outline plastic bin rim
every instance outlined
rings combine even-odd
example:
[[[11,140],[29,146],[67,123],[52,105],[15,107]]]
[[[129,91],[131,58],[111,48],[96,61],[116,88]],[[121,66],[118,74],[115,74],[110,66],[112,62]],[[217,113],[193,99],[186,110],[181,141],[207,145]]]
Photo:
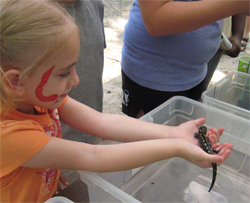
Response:
[[[87,182],[83,180],[86,179],[91,182],[95,185],[96,185],[107,192],[113,195],[113,197],[114,197],[124,202],[125,200],[125,202],[142,203],[136,199],[120,189],[109,182],[100,177],[94,173],[90,171],[83,171],[77,170],[76,172],[80,174],[80,179],[84,182],[89,186],[92,186]]]
[[[213,88],[213,86],[223,83],[223,80],[225,80],[225,78],[231,78],[232,75],[242,76],[249,77],[250,79],[250,74],[241,72],[234,72],[236,71],[232,72],[228,74],[217,82],[211,87],[206,90],[202,93],[202,97],[204,94],[204,93]]]
[[[148,116],[148,114],[153,114],[157,112],[168,104],[172,103],[175,100],[180,100],[188,102],[201,107],[205,107],[207,109],[212,111],[213,112],[219,113],[222,114],[226,114],[224,115],[233,118],[235,118],[241,122],[248,124],[250,124],[250,120],[247,119],[236,115],[234,115],[230,113],[217,108],[213,107],[201,102],[196,101],[192,99],[182,96],[175,96],[171,98],[145,115],[140,118],[142,120]]]
[[[241,72],[237,72],[235,71],[230,73],[220,80],[213,86],[203,92],[201,96],[202,99],[212,103],[214,104],[214,102],[212,101],[216,100],[217,104],[221,106],[225,105],[225,102],[222,101],[218,99],[214,98],[212,98],[206,95],[208,93],[206,92],[212,91],[217,84],[217,86],[224,82],[225,78],[231,78],[231,76],[235,74],[235,75],[240,76],[245,76],[250,78],[250,74]],[[247,116],[249,113],[249,111],[245,109],[236,106],[233,108],[235,108],[243,114]],[[239,116],[237,117],[242,118],[241,116],[235,115],[233,116]],[[231,104],[227,104],[226,102],[226,106],[228,106]],[[209,105],[204,103],[202,104],[206,105],[211,106]],[[225,112],[227,111],[223,110],[221,110]],[[228,113],[231,115],[234,115],[230,113]],[[245,118],[243,118],[247,120],[249,119]],[[222,109],[217,109],[220,110]],[[215,108],[214,106],[213,108]]]

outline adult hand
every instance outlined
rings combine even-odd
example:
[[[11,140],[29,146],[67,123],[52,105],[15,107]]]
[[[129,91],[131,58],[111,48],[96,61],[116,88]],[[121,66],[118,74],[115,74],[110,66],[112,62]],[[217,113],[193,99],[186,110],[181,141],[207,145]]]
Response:
[[[228,51],[225,51],[226,54],[231,57],[236,57],[240,54],[241,50],[241,40],[237,37],[233,36],[229,39],[232,44],[232,49]]]

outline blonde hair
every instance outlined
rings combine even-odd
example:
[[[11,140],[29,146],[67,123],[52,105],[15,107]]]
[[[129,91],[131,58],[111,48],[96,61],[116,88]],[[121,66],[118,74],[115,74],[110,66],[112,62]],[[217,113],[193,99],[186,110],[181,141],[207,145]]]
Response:
[[[4,73],[11,69],[16,69],[21,71],[20,80],[24,79],[28,74],[32,74],[36,67],[46,59],[46,60],[55,58],[58,52],[69,43],[72,38],[79,30],[75,22],[67,12],[67,11],[58,4],[52,0],[0,0],[0,20],[1,24],[0,35],[0,41],[1,45],[0,49],[1,57],[0,74],[1,78],[0,85],[0,114],[3,107],[14,108],[15,100],[14,102],[4,85],[3,81]]]

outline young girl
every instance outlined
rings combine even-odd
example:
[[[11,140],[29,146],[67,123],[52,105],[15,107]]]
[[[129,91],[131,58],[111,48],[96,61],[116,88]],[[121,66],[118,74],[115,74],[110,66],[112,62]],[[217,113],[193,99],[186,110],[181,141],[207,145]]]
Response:
[[[223,127],[218,130],[210,127],[208,135],[213,147],[221,149],[218,155],[208,155],[198,146],[198,142],[194,137],[194,133],[198,131],[197,126],[204,124],[206,120],[203,118],[187,122],[177,127],[171,127],[149,123],[123,116],[102,114],[68,97],[72,87],[77,85],[79,81],[75,71],[75,66],[77,62],[79,53],[79,30],[73,19],[58,5],[50,0],[0,0],[0,11],[1,31],[0,35],[1,47],[1,104],[0,108],[1,118],[1,145],[0,202],[43,202],[52,196],[56,191],[60,175],[60,169],[68,169],[98,171],[103,172],[125,170],[145,165],[154,162],[173,157],[181,157],[201,167],[211,167],[211,162],[221,164],[229,155],[232,145],[226,143],[222,145],[218,143]],[[60,121],[79,130],[105,139],[131,143],[106,146],[98,146],[61,139]]]

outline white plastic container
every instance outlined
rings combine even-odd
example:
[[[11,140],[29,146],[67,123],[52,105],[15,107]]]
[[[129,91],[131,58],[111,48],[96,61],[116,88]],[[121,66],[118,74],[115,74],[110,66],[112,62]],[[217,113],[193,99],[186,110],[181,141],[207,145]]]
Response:
[[[55,197],[53,197],[47,200],[45,203],[75,203],[73,202],[67,198],[59,196]]]
[[[217,83],[205,91],[204,91],[202,95],[203,103],[210,105],[216,108],[224,110],[231,113],[242,117],[248,119],[250,119],[250,74],[238,72],[232,72],[226,76],[221,80]]]
[[[168,101],[141,118],[141,120],[161,124],[175,126],[189,120],[205,117],[207,127],[211,126],[218,128],[222,126],[225,128],[223,136],[221,138],[221,142],[228,142],[233,144],[234,146],[229,157],[218,169],[217,179],[214,187],[210,193],[208,191],[212,178],[212,168],[203,169],[196,166],[183,159],[175,158],[159,162],[140,168],[136,173],[132,170],[114,173],[95,173],[82,171],[78,171],[80,175],[81,180],[85,182],[88,186],[90,202],[235,202],[250,202],[250,172],[249,168],[250,162],[250,133],[249,131],[250,121],[240,117],[184,97],[174,97]]]

